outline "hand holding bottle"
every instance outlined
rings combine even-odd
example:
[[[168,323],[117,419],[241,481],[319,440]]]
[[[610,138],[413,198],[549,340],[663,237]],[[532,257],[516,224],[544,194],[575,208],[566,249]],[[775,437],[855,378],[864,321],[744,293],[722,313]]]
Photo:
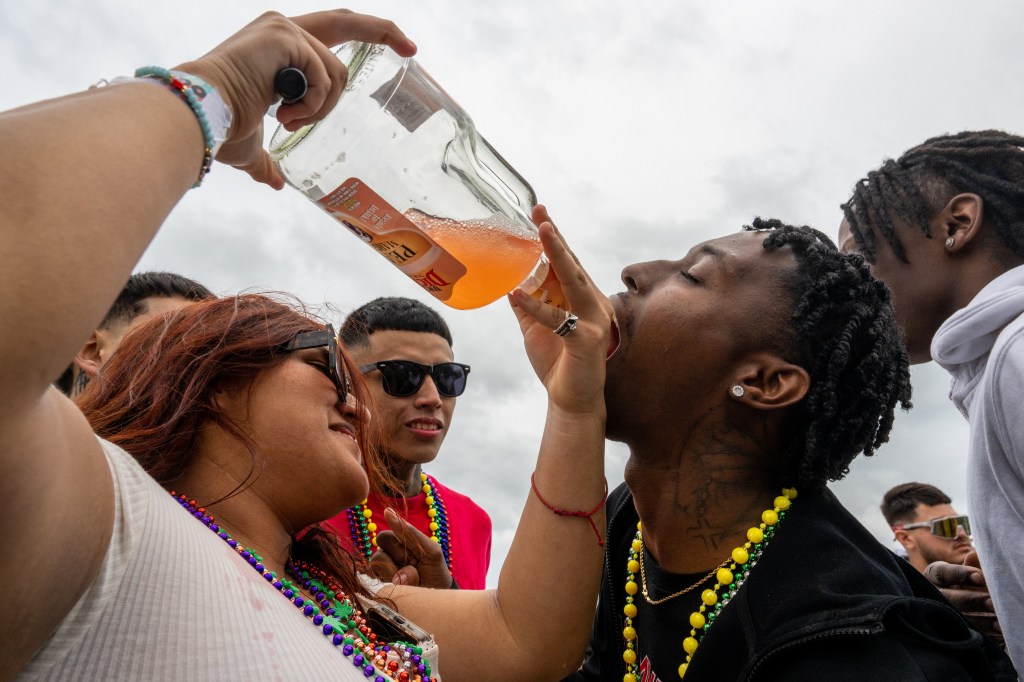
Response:
[[[519,322],[528,355],[535,371],[546,387],[551,404],[569,413],[604,418],[603,395],[606,357],[612,320],[612,311],[609,301],[597,288],[550,220],[545,207],[539,204],[533,212],[545,253],[557,278],[556,287],[560,288],[566,310],[541,301],[518,289],[509,296]],[[570,315],[577,318],[570,332],[564,326]]]
[[[216,87],[232,111],[233,125],[216,159],[247,172],[256,180],[280,189],[285,183],[263,149],[263,118],[268,108],[275,100],[274,83],[277,73],[288,67],[299,68],[305,75],[308,83],[306,95],[299,101],[281,105],[277,111],[277,118],[289,131],[320,120],[330,112],[340,97],[347,80],[346,68],[334,56],[329,47],[350,40],[358,40],[386,44],[402,56],[412,56],[416,50],[415,45],[390,21],[339,9],[288,18],[276,13],[265,13],[199,59],[182,64],[175,69],[199,76]]]

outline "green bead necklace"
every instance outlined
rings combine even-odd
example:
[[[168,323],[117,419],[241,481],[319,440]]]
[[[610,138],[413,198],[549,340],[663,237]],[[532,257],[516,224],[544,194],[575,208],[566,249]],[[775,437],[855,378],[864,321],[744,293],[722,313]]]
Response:
[[[442,498],[435,479],[424,473],[420,473],[421,490],[425,495],[425,502],[428,508],[427,515],[430,520],[428,529],[431,539],[440,545],[447,567],[453,571],[451,552],[450,527],[447,508]],[[369,561],[377,547],[377,524],[373,520],[373,512],[369,506],[368,499],[346,510],[353,546]]]
[[[716,582],[713,588],[705,589],[701,595],[702,603],[698,610],[691,613],[689,619],[691,627],[689,634],[683,641],[685,659],[678,669],[679,678],[683,678],[701,640],[724,607],[740,588],[777,529],[777,525],[785,516],[797,494],[796,488],[782,488],[782,494],[774,499],[773,508],[763,511],[759,526],[749,528],[746,535],[747,542],[733,549],[729,560],[714,572]],[[643,540],[641,523],[638,521],[636,534],[632,542],[627,563],[626,599],[623,635],[626,645],[622,656],[627,668],[622,682],[638,682],[638,671],[636,641],[637,633],[632,620],[637,616],[637,606],[634,598],[640,589],[636,581],[636,573],[642,569]]]

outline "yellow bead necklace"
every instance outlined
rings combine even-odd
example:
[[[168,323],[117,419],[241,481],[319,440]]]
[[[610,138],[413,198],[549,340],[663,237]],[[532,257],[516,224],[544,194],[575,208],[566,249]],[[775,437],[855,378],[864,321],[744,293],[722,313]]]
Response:
[[[760,525],[747,530],[747,543],[733,549],[729,559],[714,571],[716,582],[713,588],[705,589],[701,595],[702,603],[698,610],[691,613],[689,619],[691,627],[689,634],[683,641],[685,659],[678,669],[679,678],[683,678],[701,639],[724,607],[740,588],[775,532],[779,521],[785,516],[797,494],[796,488],[782,488],[782,494],[774,499],[772,508],[762,512]],[[637,616],[637,608],[634,598],[640,588],[635,580],[637,571],[641,572],[642,583],[647,583],[643,572],[643,540],[641,523],[638,521],[636,534],[631,546],[627,563],[625,619],[623,637],[626,643],[623,658],[627,668],[622,682],[639,682],[636,645],[637,633],[632,621]],[[691,589],[693,586],[684,591],[658,601],[660,603]],[[720,598],[718,593],[724,589],[724,593]],[[644,595],[647,599],[645,584]],[[697,585],[708,578],[703,578]]]

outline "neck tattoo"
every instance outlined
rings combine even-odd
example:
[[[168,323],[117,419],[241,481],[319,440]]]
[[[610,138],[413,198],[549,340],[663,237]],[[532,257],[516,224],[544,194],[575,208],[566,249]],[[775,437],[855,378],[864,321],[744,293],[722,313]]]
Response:
[[[218,536],[280,593],[297,607],[323,635],[361,670],[366,678],[375,682],[394,680],[400,682],[435,682],[428,659],[422,656],[422,648],[414,643],[400,641],[385,643],[373,632],[354,599],[350,598],[332,577],[321,569],[305,562],[289,560],[285,571],[294,581],[280,577],[265,567],[262,558],[235,541],[195,500],[171,490],[171,495],[181,506]],[[313,597],[304,596],[303,589]]]
[[[683,678],[701,640],[717,617],[743,584],[776,531],[777,525],[785,516],[797,494],[796,488],[784,488],[781,495],[774,499],[772,508],[762,512],[760,526],[752,527],[746,533],[747,543],[733,549],[729,558],[712,572],[716,580],[714,587],[706,589],[701,594],[701,607],[690,614],[689,621],[691,628],[688,636],[683,639],[684,661],[677,669],[679,678]],[[635,579],[637,571],[641,573],[644,598],[653,606],[690,591],[705,581],[707,577],[685,589],[662,599],[651,601],[648,596],[643,566],[643,540],[641,523],[638,521],[636,534],[631,546],[626,568],[627,574],[625,588],[627,595],[623,612],[625,616],[623,634],[625,645],[623,656],[627,668],[622,682],[636,682],[640,679],[637,661],[637,632],[633,621],[638,611],[634,597],[640,589]]]
[[[447,510],[434,478],[422,472],[420,478],[427,508],[427,514],[430,520],[428,530],[432,540],[440,544],[446,564],[451,572],[452,568],[450,528]],[[347,510],[351,538],[354,546],[368,561],[377,547],[377,524],[372,520],[374,512],[369,507],[367,499],[360,504],[356,505]]]

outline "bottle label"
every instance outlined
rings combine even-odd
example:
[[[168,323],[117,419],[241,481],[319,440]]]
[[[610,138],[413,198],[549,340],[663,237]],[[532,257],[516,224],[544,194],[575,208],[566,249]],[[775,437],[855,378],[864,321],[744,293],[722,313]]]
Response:
[[[442,108],[438,95],[441,91],[438,85],[411,59],[407,64],[407,69],[413,73],[407,74],[405,70],[399,70],[391,80],[383,84],[371,96],[388,113],[410,133],[414,132],[425,122]],[[436,91],[431,90],[430,85],[433,85]]]
[[[454,285],[467,273],[467,268],[428,236],[418,227],[357,178],[350,178],[316,202],[322,208],[437,299],[445,301],[451,297]]]

